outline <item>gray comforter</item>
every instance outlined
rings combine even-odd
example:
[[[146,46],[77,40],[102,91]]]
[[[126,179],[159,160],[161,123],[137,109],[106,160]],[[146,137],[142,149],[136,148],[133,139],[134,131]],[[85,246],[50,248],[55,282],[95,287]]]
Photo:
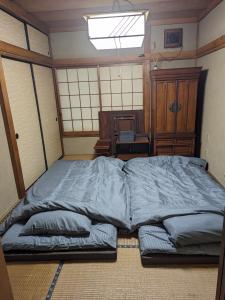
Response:
[[[130,228],[130,206],[126,191],[127,187],[125,184],[125,174],[122,170],[124,163],[117,159],[101,157],[91,161],[59,161],[43,176],[39,179],[29,191],[25,200],[17,206],[9,216],[4,223],[0,225],[0,235],[2,235],[11,225],[21,221],[29,219],[32,215],[40,212],[58,210],[67,210],[86,215],[91,219],[100,222],[109,223],[121,228]]]
[[[131,200],[131,206],[132,228],[134,230],[142,225],[158,223],[167,218],[174,216],[202,213],[208,212],[218,214],[223,214],[225,203],[225,190],[211,178],[205,170],[206,162],[198,158],[158,156],[149,158],[139,158],[128,161],[124,169],[127,174],[127,181],[129,188]]]

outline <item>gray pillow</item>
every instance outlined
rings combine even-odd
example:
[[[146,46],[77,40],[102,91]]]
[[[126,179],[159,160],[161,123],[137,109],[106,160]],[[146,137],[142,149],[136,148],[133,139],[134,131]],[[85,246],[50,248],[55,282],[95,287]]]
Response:
[[[91,224],[91,220],[87,217],[83,215],[78,214],[74,212],[62,210],[58,210],[54,211],[50,211],[46,212],[38,213],[30,217],[30,218],[24,226],[20,234],[21,236],[28,235],[64,235],[73,236],[82,235],[86,235],[90,233]]]
[[[170,236],[169,239],[177,246],[182,246],[199,244],[221,242],[221,237],[223,226],[223,216],[211,213],[206,214],[200,214],[181,216],[169,218],[163,221],[163,224]]]

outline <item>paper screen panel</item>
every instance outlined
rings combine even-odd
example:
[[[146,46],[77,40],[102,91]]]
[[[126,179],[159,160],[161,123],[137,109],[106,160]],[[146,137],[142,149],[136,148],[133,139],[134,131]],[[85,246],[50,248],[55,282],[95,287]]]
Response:
[[[8,213],[17,202],[18,200],[18,196],[15,182],[13,170],[10,156],[8,144],[4,125],[2,113],[0,107],[0,143],[1,147],[0,156],[0,179],[1,177],[0,184],[0,208],[1,206],[0,215],[0,220]]]
[[[55,95],[53,79],[52,70],[46,67],[35,65],[33,65],[34,75],[37,93],[42,125],[45,146],[48,166],[51,166],[62,154],[61,144],[60,137],[57,112]]]
[[[99,125],[98,127],[99,119],[98,113],[100,110],[100,99],[99,92],[98,71],[96,67],[90,68],[81,68],[61,69],[57,70],[57,74],[58,88],[60,97],[61,113],[63,122],[63,126],[64,132],[68,132],[75,131],[73,132],[88,131],[98,131]]]
[[[37,52],[46,56],[50,56],[49,44],[48,37],[47,35],[43,33],[29,25],[27,25],[28,34],[30,46],[30,50]]]
[[[128,64],[126,65],[116,65],[108,67],[100,67],[100,87],[102,103],[102,111],[128,110],[132,110],[143,109],[143,64]]]
[[[7,59],[3,59],[3,65],[7,88],[13,119],[15,130],[19,135],[19,139],[17,141],[25,186],[27,189],[45,170],[45,165],[42,142],[39,122],[34,91],[30,67],[29,64]]]
[[[0,9],[0,40],[11,44],[19,47],[27,49],[27,44],[26,39],[25,30],[23,22],[20,21]]]

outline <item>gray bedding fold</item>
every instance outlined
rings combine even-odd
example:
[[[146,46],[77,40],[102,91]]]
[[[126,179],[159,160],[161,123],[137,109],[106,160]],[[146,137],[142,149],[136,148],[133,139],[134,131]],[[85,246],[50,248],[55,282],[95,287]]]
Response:
[[[212,214],[204,213],[206,214],[191,215],[181,216],[169,218],[163,221],[163,224],[170,236],[170,240],[177,246],[182,246],[198,244],[221,242],[221,237],[223,226],[223,215]]]
[[[170,241],[169,236],[164,228],[157,226],[147,225],[140,228],[138,233],[140,244],[141,255],[158,254],[171,254],[194,255],[203,255],[220,256],[220,243],[213,243],[193,245],[185,246],[181,247],[177,247]]]
[[[13,224],[27,219],[34,214],[41,212],[57,210],[66,210],[71,211],[88,216],[90,219],[102,222],[109,223],[122,228],[130,228],[130,222],[129,218],[130,214],[130,204],[127,195],[127,188],[125,184],[125,174],[122,170],[124,163],[117,159],[101,157],[91,161],[59,161],[39,179],[29,191],[24,202],[17,206],[3,224],[0,225],[0,236]]]
[[[57,236],[20,236],[21,231],[24,227],[24,223],[20,222],[13,225],[3,236],[1,241],[3,246],[4,251],[47,251],[74,250],[79,249],[112,248],[116,248],[117,242],[117,229],[113,225],[109,224],[96,224],[91,227],[90,235],[86,237],[79,237]]]
[[[149,158],[139,158],[128,161],[124,169],[127,174],[127,182],[129,187],[131,200],[132,229],[134,230],[142,225],[162,222],[165,219],[170,217],[201,213],[213,213],[222,215],[224,210],[225,202],[225,190],[210,177],[205,170],[206,162],[198,158],[158,156]]]

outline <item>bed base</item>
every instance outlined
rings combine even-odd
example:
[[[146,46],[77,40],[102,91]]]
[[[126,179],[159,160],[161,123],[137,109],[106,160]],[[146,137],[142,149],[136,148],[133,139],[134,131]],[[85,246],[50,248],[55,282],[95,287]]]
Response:
[[[6,262],[10,262],[37,261],[63,260],[64,261],[70,260],[77,261],[116,261],[117,257],[117,250],[115,249],[106,249],[102,250],[79,250],[69,251],[47,252],[9,252],[4,254]]]
[[[214,256],[194,255],[183,255],[163,254],[153,254],[151,255],[145,255],[141,256],[142,265],[145,266],[158,266],[179,265],[197,265],[195,266],[202,265],[218,265],[219,263],[219,256]]]

